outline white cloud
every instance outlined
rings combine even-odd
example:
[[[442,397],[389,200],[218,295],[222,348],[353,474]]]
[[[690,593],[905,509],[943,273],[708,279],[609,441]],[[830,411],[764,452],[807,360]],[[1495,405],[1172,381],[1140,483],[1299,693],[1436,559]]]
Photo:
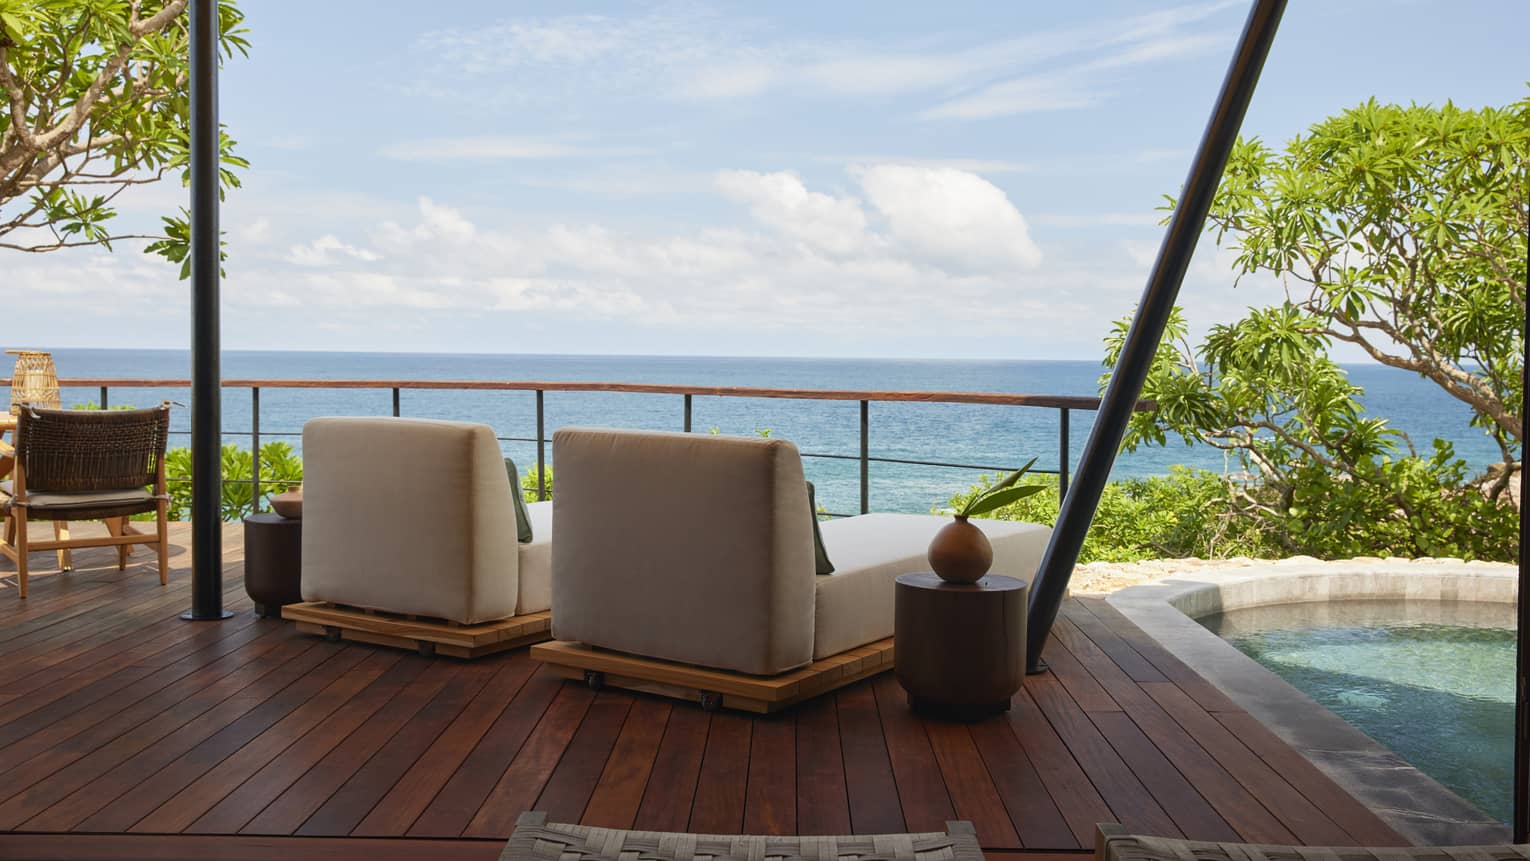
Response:
[[[334,265],[340,258],[348,258],[365,262],[374,262],[382,258],[375,252],[350,245],[343,242],[334,235],[326,234],[305,245],[292,245],[288,252],[286,260],[296,265],[308,267],[320,267]]]
[[[949,168],[927,168],[893,165],[883,165],[858,169],[859,179],[871,203],[886,219],[893,236],[913,248],[965,266],[1001,264],[1032,268],[1041,264],[1042,254],[1030,237],[1026,221],[1002,190],[977,175]]]
[[[728,197],[748,204],[752,215],[765,225],[830,253],[845,254],[863,247],[867,241],[865,215],[858,201],[851,198],[839,198],[807,189],[800,178],[791,173],[783,172],[764,174],[751,171],[724,171],[718,175],[717,186]]]

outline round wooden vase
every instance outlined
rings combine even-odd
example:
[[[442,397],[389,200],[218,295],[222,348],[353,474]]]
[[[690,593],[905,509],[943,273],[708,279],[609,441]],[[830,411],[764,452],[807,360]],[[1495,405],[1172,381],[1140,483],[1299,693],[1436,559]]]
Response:
[[[974,583],[983,577],[990,569],[993,559],[992,547],[985,534],[965,516],[958,515],[938,531],[928,546],[927,559],[933,571],[945,582],[967,584]]]

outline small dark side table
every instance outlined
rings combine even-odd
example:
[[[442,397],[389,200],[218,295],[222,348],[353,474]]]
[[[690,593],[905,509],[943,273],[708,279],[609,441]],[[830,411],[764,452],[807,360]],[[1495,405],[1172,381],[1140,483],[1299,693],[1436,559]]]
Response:
[[[245,569],[244,580],[246,591],[254,603],[257,616],[280,615],[280,606],[301,601],[301,566],[302,520],[286,518],[275,514],[254,514],[244,520]]]
[[[1003,575],[989,575],[972,584],[949,584],[931,572],[900,575],[896,581],[894,659],[896,677],[907,692],[910,706],[915,712],[959,719],[976,719],[1009,710],[1012,696],[1022,687],[1025,669],[1026,616],[1029,583]]]

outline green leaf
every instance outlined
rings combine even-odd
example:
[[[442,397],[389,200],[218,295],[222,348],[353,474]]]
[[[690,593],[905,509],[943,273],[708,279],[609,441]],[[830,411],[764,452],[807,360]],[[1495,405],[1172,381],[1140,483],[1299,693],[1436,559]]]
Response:
[[[1043,485],[1023,485],[1009,488],[985,495],[976,499],[962,512],[965,516],[974,517],[997,510],[1017,501],[1041,492],[1045,489]]]

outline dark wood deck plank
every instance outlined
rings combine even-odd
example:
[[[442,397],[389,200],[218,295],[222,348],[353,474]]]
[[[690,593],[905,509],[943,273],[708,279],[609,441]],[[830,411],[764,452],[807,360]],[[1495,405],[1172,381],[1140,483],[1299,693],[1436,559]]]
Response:
[[[852,833],[845,765],[835,697],[831,695],[817,698],[801,704],[796,709],[796,790],[795,794],[797,834],[839,835]]]
[[[528,739],[464,831],[464,836],[507,838],[518,816],[529,809],[540,794],[585,717],[596,694],[582,685],[564,684]]]
[[[617,690],[603,690],[592,702],[579,728],[560,758],[557,765],[531,809],[546,812],[549,821],[580,822],[614,748],[617,739],[632,707],[633,695]]]
[[[846,789],[854,833],[897,833],[905,830],[900,798],[883,730],[877,701],[873,689],[873,680],[866,680],[839,692],[836,696],[842,755],[846,773]]]
[[[1042,713],[1028,690],[1023,689],[1016,697],[1007,719],[1011,733],[1036,769],[1038,776],[1072,832],[1074,845],[1081,848],[1093,845],[1097,823],[1119,821],[1080,764],[1069,750],[1066,743]]]
[[[183,833],[230,834],[239,832],[259,813],[404,689],[425,669],[427,661],[408,655],[398,660],[364,688],[355,693],[336,710],[261,767],[188,826],[179,830]]]
[[[580,821],[584,825],[623,829],[633,828],[674,707],[671,703],[655,697],[638,697],[634,702]]]
[[[797,785],[796,714],[793,710],[756,720],[753,729],[745,804],[743,833],[778,835],[798,834],[796,789]]]
[[[632,827],[641,830],[668,831],[684,831],[688,824],[710,729],[711,715],[684,703],[676,703],[671,710],[638,811]]]
[[[358,771],[456,676],[450,668],[433,668],[396,696],[242,828],[240,833],[277,836],[292,834],[354,774]]]
[[[198,817],[276,758],[377,679],[400,659],[397,653],[370,652],[360,661],[343,669],[336,677],[254,737],[231,745],[231,752],[137,821],[128,830],[139,833],[180,833],[191,827]],[[142,798],[140,792],[135,790],[134,798]]]
[[[297,860],[328,847],[359,847],[383,860],[394,846],[452,852],[497,851],[521,810],[542,806],[556,819],[651,830],[781,833],[870,833],[942,829],[947,818],[973,819],[986,849],[997,856],[1059,861],[1090,846],[1096,821],[1121,821],[1135,830],[1201,838],[1385,845],[1401,841],[1379,818],[1103,601],[1070,598],[1047,646],[1054,673],[1030,679],[1008,715],[964,725],[914,717],[890,674],[867,680],[774,716],[702,712],[695,705],[624,693],[595,693],[538,669],[522,649],[472,662],[426,660],[399,652],[302,635],[278,620],[256,621],[245,612],[239,526],[225,530],[225,604],[241,614],[224,624],[188,625],[175,617],[189,599],[189,531],[177,523],[171,585],[159,587],[146,555],[118,573],[112,550],[80,550],[72,575],[42,574],[27,602],[4,600],[6,563],[0,562],[0,830],[114,832],[59,838],[113,857],[273,852]],[[128,829],[193,832],[176,837],[117,835]]]
[[[958,818],[972,822],[977,831],[981,845],[1001,849],[1018,849],[1022,845],[995,785],[966,725],[943,721],[925,720],[927,736]]]
[[[93,749],[50,763],[46,757],[35,758],[17,774],[17,782],[27,787],[0,804],[0,829],[15,828],[71,794],[86,788],[94,795],[109,794],[113,769],[153,748],[165,762],[179,753],[174,745],[190,746],[234,718],[214,715],[197,726],[198,719],[217,709],[242,712],[254,707],[255,699],[247,693],[292,662],[293,666],[307,653],[307,661],[317,663],[318,653],[311,652],[312,642],[288,636],[274,649],[261,655],[241,669],[210,684],[193,695],[136,726],[96,726],[97,740],[82,735],[73,740]],[[294,668],[287,668],[287,679],[295,678]],[[103,781],[100,787],[89,787],[94,781]],[[279,688],[266,682],[273,692]]]
[[[1016,739],[1007,721],[1000,716],[972,724],[970,731],[1023,847],[1081,847],[1054,800],[1048,792],[1034,764]]]
[[[687,831],[720,834],[741,833],[743,819],[754,722],[743,715],[727,712],[718,712],[712,716],[707,742]]]
[[[1191,696],[1205,709],[1212,712],[1230,711],[1237,712],[1243,711],[1227,695],[1176,657],[1102,598],[1094,597],[1080,597],[1077,604],[1097,617],[1133,649],[1156,667],[1163,675]]]
[[[945,822],[957,818],[922,721],[904,708],[905,692],[889,674],[875,678],[872,683],[887,749],[896,784],[906,829],[911,832],[942,831]]]
[[[1146,736],[1127,714],[1115,711],[1091,713],[1091,718],[1122,759],[1142,781],[1148,790],[1183,833],[1196,835],[1196,839],[1224,841],[1239,841],[1240,835]]]
[[[509,766],[561,687],[562,680],[550,673],[539,669],[521,688],[472,751],[409,829],[408,834],[414,837],[458,837]]]
[[[133,734],[127,734],[72,766],[65,771],[105,769],[21,825],[24,830],[71,830],[112,802],[133,790],[219,734],[227,734],[230,729],[317,671],[339,661],[353,663],[361,658],[360,652],[349,652],[343,655],[324,649],[309,649],[295,656],[276,671],[257,680],[234,696],[199,715],[171,734],[145,747],[139,747]],[[177,787],[170,781],[172,794]]]
[[[526,654],[521,652],[498,664],[495,675],[417,760],[352,832],[356,836],[402,836],[407,832],[502,713],[530,677],[535,667]]]
[[[493,664],[475,663],[448,667],[452,677],[437,696],[411,718],[297,829],[296,834],[307,836],[349,835],[491,679],[496,669]]]
[[[99,716],[72,733],[58,733],[50,744],[25,758],[21,749],[46,737],[44,732],[35,733],[11,748],[6,757],[6,768],[0,774],[0,802],[57,773],[126,733],[133,733],[146,744],[168,733],[276,667],[261,658],[292,656],[311,644],[297,643],[291,631],[274,625],[247,643],[158,691],[154,691],[125,708]]]
[[[1056,679],[1046,675],[1027,678],[1027,687],[1036,704],[1107,803],[1117,822],[1134,832],[1153,836],[1182,837],[1177,826],[1109,743]]]
[[[1093,639],[1071,625],[1070,620],[1058,624],[1058,636],[1126,710],[1151,742],[1197,789],[1227,823],[1245,840],[1263,843],[1289,843],[1295,840],[1293,833],[1269,810],[1219,761],[1165,712],[1144,690],[1142,685],[1129,677]]]

